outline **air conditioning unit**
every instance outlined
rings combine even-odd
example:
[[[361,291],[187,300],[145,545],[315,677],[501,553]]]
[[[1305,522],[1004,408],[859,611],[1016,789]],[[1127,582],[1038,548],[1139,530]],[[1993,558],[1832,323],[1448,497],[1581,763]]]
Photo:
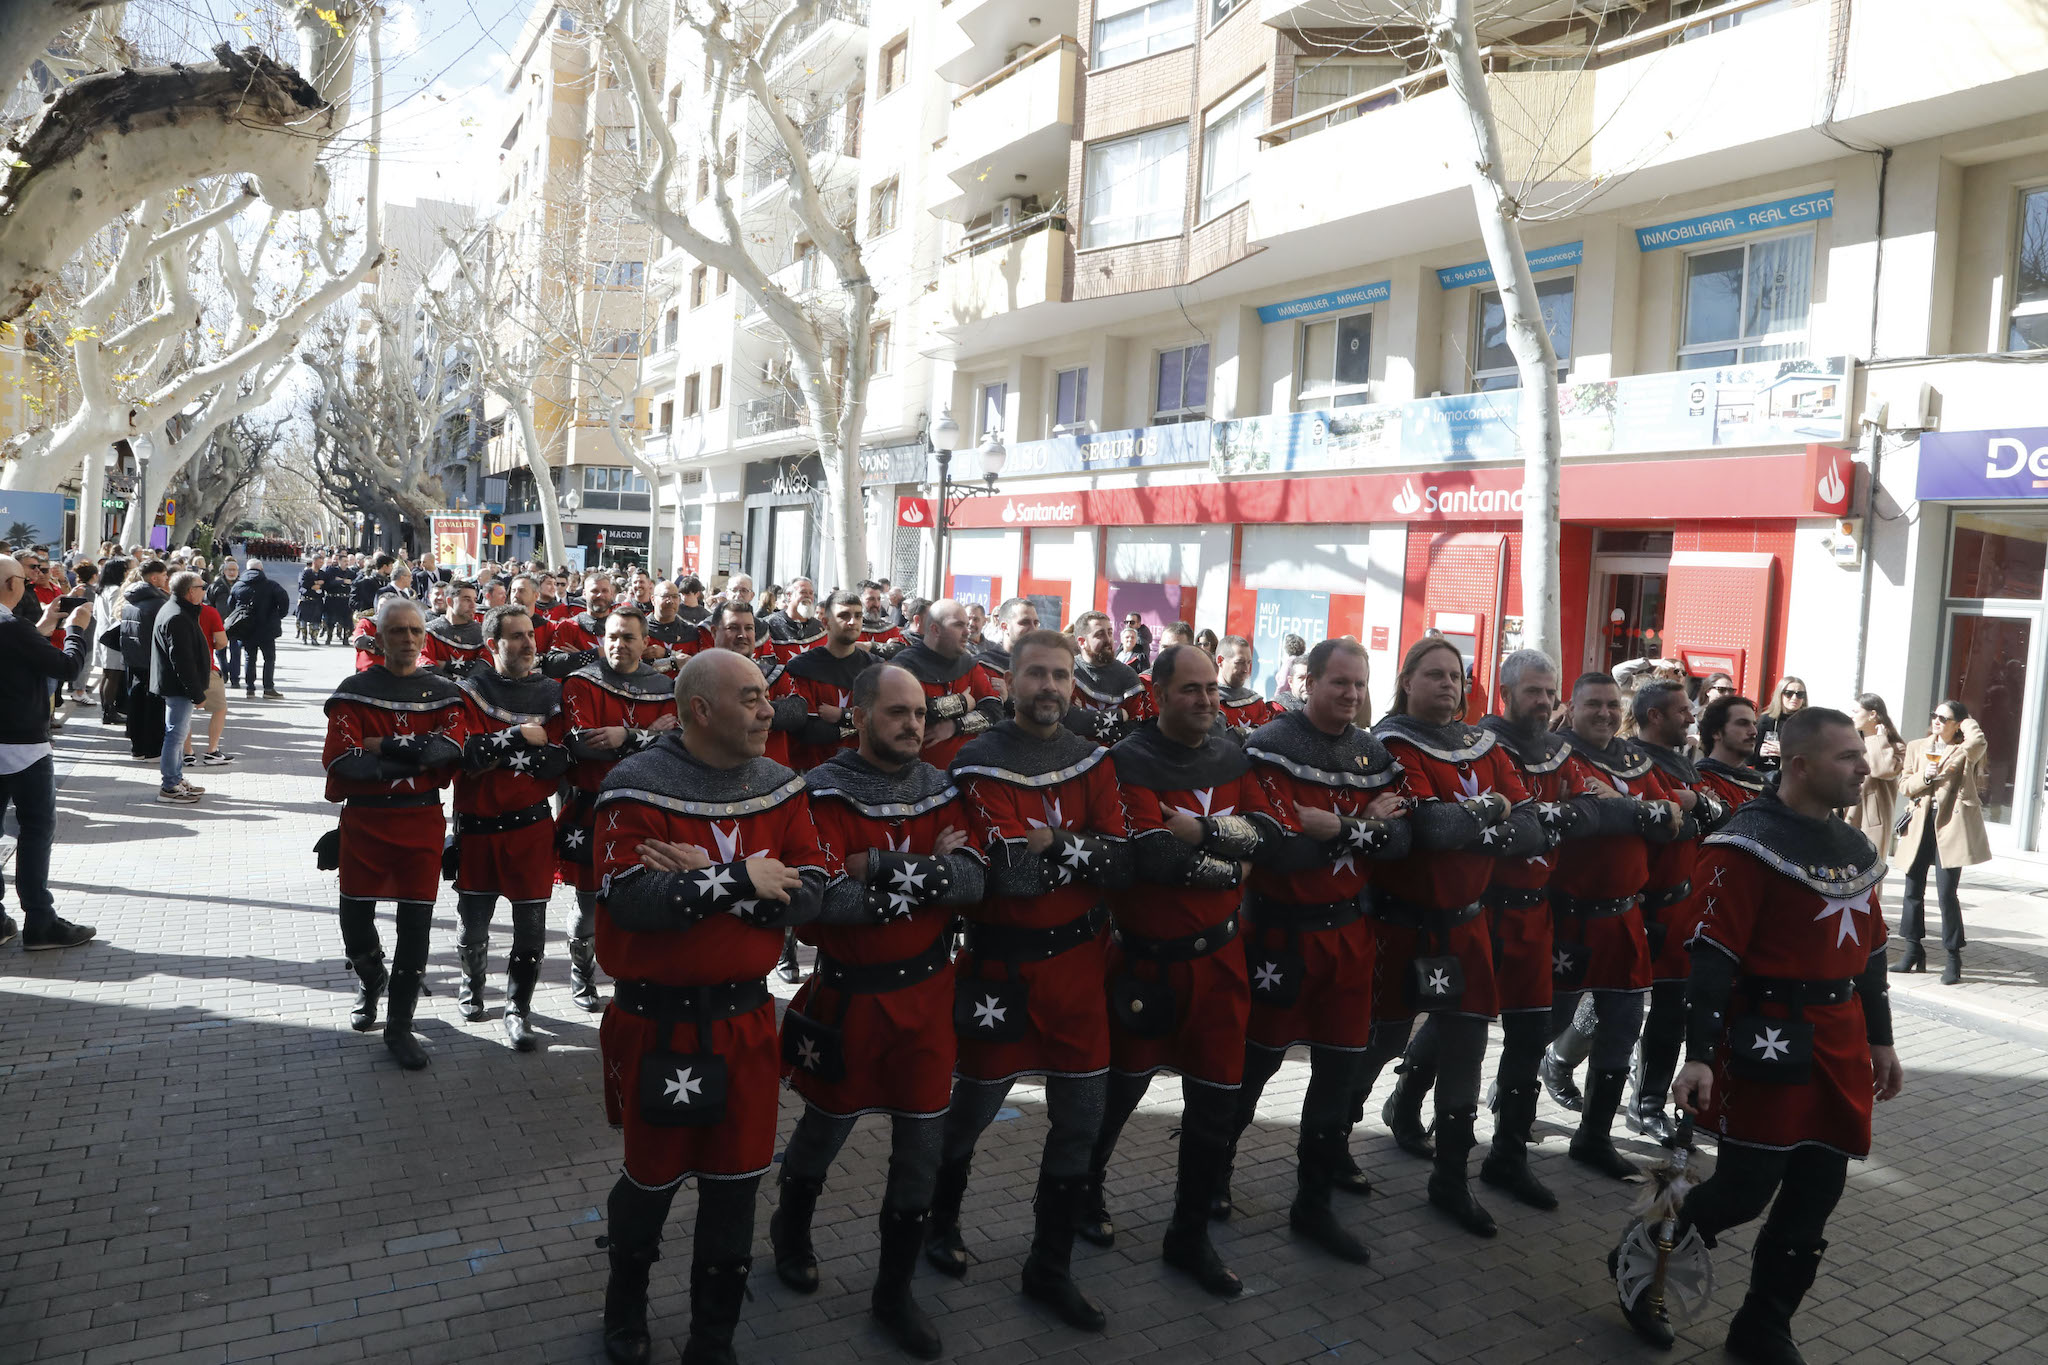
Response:
[[[1019,196],[1010,196],[999,200],[992,210],[987,231],[991,233],[1006,231],[1012,229],[1024,220],[1024,199]]]
[[[1033,51],[1036,45],[1027,42],[1018,44],[1009,51],[1006,57],[1006,64],[1014,63]]]

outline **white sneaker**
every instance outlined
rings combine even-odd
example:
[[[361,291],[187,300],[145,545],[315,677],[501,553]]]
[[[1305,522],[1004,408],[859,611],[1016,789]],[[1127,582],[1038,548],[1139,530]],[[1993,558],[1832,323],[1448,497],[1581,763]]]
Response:
[[[205,754],[198,760],[203,766],[219,766],[234,762],[238,756],[236,755],[216,750]]]
[[[186,805],[197,804],[200,800],[199,794],[181,786],[180,788],[169,790],[159,790],[155,799],[161,803]]]
[[[207,789],[181,779],[178,790],[188,793],[196,797],[204,794]]]

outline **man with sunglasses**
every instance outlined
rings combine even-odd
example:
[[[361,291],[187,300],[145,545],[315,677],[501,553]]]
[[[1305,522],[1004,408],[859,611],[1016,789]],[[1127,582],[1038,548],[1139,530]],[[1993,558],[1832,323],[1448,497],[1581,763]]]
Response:
[[[0,910],[0,945],[21,933],[26,951],[73,947],[93,939],[92,927],[72,924],[58,917],[46,882],[55,830],[55,780],[47,693],[50,683],[67,684],[80,674],[86,655],[91,606],[80,606],[64,619],[54,598],[33,618],[13,614],[29,600],[29,577],[22,562],[0,554],[0,816],[13,804],[20,832],[16,861],[16,891],[26,926],[18,931],[13,919]],[[66,623],[70,628],[62,650],[50,641]]]

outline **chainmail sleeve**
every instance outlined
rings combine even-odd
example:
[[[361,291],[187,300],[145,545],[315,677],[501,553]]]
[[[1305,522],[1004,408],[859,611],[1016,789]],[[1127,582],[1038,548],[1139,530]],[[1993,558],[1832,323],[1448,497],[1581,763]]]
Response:
[[[832,879],[824,886],[819,913],[812,923],[835,926],[849,926],[873,924],[875,917],[869,908],[867,889],[862,881],[849,875],[842,875]]]
[[[772,703],[773,717],[771,724],[771,731],[803,733],[811,719],[804,700],[801,696],[792,695],[777,699]]]
[[[1461,804],[1439,800],[1426,800],[1419,804],[1409,815],[1414,849],[1422,852],[1463,850],[1478,841],[1487,828],[1481,817]]]
[[[1041,896],[1054,889],[1055,883],[1048,875],[1043,855],[1031,851],[1022,840],[1001,840],[990,847],[987,886],[989,895],[1005,898],[1025,898]]]
[[[633,932],[672,932],[687,929],[712,915],[729,912],[753,891],[743,860],[689,872],[660,871],[638,864],[606,875],[600,895],[611,918],[622,929]]]
[[[1600,797],[1589,793],[1573,797],[1568,804],[1575,817],[1563,836],[1568,840],[1636,834],[1637,830],[1636,802],[1626,798]]]
[[[988,878],[982,861],[964,848],[945,856],[945,860],[949,873],[949,889],[933,903],[941,905],[958,907],[977,904],[984,900]]]
[[[1487,847],[1497,858],[1523,859],[1543,852],[1552,845],[1543,824],[1538,803],[1530,801],[1515,807],[1505,822],[1486,833],[1493,837]]]

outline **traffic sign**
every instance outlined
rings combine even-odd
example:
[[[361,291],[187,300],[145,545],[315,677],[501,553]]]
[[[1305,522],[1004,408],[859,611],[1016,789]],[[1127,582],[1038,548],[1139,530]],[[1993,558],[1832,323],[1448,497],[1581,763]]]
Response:
[[[176,521],[177,506],[174,499],[166,499],[164,517],[166,526],[174,526]]]
[[[502,523],[493,522],[490,528],[490,537],[492,545],[501,545],[505,543],[507,538],[507,527]]]

